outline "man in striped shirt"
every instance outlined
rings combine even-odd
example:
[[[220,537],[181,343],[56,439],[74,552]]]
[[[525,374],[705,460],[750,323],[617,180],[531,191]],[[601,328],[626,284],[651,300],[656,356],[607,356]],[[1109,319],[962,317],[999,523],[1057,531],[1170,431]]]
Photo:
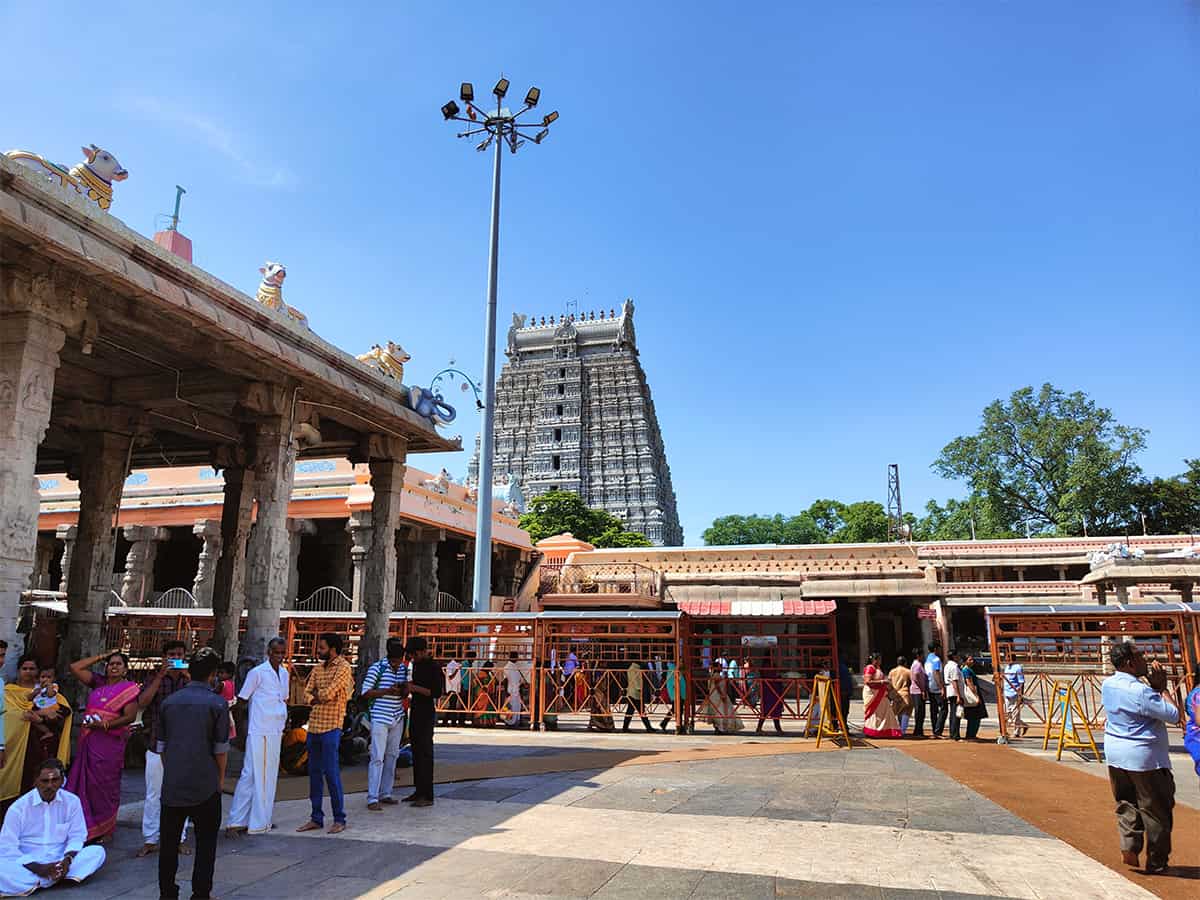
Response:
[[[382,811],[381,804],[394,805],[398,802],[392,797],[398,753],[404,730],[405,716],[403,701],[408,674],[404,659],[404,646],[401,640],[393,638],[386,642],[386,659],[375,663],[369,668],[362,685],[361,697],[370,702],[369,712],[371,741],[368,774],[367,808],[371,811]]]

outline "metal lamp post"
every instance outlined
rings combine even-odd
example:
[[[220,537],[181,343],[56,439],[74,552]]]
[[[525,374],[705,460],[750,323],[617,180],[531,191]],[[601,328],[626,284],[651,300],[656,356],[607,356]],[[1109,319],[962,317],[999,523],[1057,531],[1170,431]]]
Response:
[[[461,83],[460,96],[464,109],[451,99],[441,110],[445,121],[465,122],[470,127],[456,136],[463,138],[482,138],[475,148],[482,153],[492,146],[494,150],[487,299],[485,325],[483,419],[481,432],[479,482],[477,509],[473,610],[477,613],[490,612],[491,594],[491,576],[493,448],[495,401],[495,346],[501,156],[505,145],[513,153],[530,141],[538,145],[549,135],[549,126],[559,117],[557,112],[548,113],[539,121],[520,122],[520,117],[536,107],[540,98],[540,89],[533,87],[529,89],[521,109],[515,114],[502,105],[510,82],[502,76],[493,89],[496,105],[494,112],[484,112],[475,102],[473,85],[468,82]]]

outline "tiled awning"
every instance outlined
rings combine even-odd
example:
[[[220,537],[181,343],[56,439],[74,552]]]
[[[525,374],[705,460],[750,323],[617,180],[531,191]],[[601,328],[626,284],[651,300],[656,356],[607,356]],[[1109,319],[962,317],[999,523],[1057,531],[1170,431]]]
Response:
[[[695,616],[739,616],[756,617],[779,616],[822,616],[834,614],[836,607],[836,600],[796,600],[768,599],[766,600],[680,600],[677,605],[680,612]]]

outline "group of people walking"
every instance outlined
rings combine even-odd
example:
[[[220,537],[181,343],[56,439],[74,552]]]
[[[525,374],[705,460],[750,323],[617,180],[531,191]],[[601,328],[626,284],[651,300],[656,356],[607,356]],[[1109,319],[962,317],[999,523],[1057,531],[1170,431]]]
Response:
[[[864,736],[877,738],[940,738],[978,740],[979,729],[988,712],[976,671],[978,661],[969,654],[960,661],[956,651],[943,652],[940,644],[930,644],[926,655],[915,649],[910,657],[899,656],[893,668],[885,671],[881,655],[872,652],[863,671]]]

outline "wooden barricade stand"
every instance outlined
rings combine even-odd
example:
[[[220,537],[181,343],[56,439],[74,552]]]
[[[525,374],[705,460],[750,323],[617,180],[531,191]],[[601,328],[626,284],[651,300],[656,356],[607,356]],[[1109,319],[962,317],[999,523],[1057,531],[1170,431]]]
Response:
[[[1054,682],[1050,708],[1043,740],[1043,750],[1047,749],[1056,724],[1055,718],[1061,711],[1062,717],[1058,724],[1056,761],[1060,761],[1064,748],[1081,749],[1090,747],[1097,761],[1101,759],[1088,719],[1076,695],[1072,682]],[[1078,731],[1081,722],[1087,734],[1087,743],[1081,740]]]
[[[845,741],[845,749],[852,750],[852,744],[846,724],[842,715],[837,686],[833,683],[830,676],[819,674],[814,677],[812,699],[806,720],[803,736],[807,738],[811,727],[813,727],[814,710],[818,711],[816,726],[816,746],[819,747],[823,736],[833,739],[840,738]]]

